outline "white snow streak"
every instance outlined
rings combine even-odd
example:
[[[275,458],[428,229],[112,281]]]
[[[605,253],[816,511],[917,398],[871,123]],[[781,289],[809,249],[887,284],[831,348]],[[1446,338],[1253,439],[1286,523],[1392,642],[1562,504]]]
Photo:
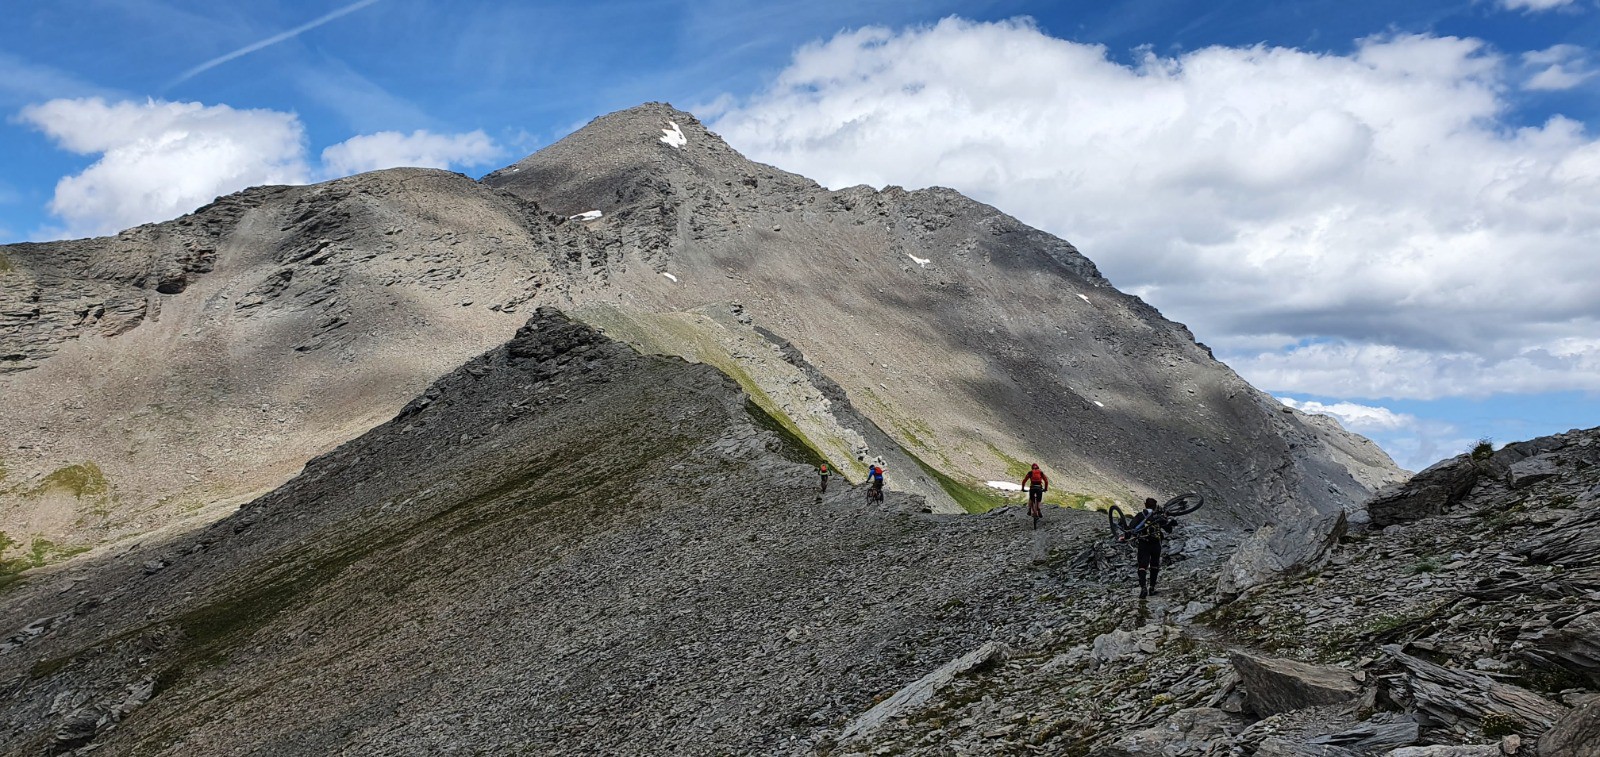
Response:
[[[985,483],[992,488],[1010,491],[1022,491],[1022,487],[1017,483],[1002,481],[986,481]]]
[[[662,275],[670,279],[672,281],[677,283],[678,279],[675,275],[666,272],[662,272]]]
[[[1094,401],[1094,404],[1098,407],[1104,408],[1104,404],[1102,402],[1098,401]]]
[[[1082,294],[1077,294],[1078,297],[1087,303],[1091,302],[1090,301],[1088,297]]]
[[[576,221],[592,221],[600,219],[603,215],[602,210],[592,210],[586,212],[570,216],[567,220]]]
[[[660,141],[674,148],[682,148],[687,142],[687,138],[682,132],[680,128],[675,122],[669,121],[670,129],[663,128],[662,131],[664,136],[660,137]]]
[[[909,258],[921,266],[925,268],[928,263],[932,260],[928,259],[919,258],[912,254],[906,253]]]

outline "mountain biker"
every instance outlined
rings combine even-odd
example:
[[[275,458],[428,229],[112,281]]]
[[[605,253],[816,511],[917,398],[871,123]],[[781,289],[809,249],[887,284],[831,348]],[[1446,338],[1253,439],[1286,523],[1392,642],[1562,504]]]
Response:
[[[869,501],[883,501],[884,473],[884,467],[875,464],[870,467],[868,476],[870,486],[868,492],[868,497]]]
[[[827,464],[821,464],[819,469],[820,479],[820,489],[822,492],[826,492],[831,473]]]
[[[1041,517],[1040,507],[1043,493],[1049,491],[1049,479],[1043,472],[1038,464],[1034,463],[1029,471],[1022,480],[1021,486],[1023,490],[1028,492],[1028,512],[1030,516],[1036,518]]]
[[[1146,498],[1144,509],[1134,520],[1127,533],[1117,540],[1124,541],[1130,538],[1134,539],[1137,550],[1137,569],[1140,588],[1139,598],[1155,595],[1161,562],[1162,540],[1176,527],[1176,519],[1166,515],[1160,508],[1154,498]]]

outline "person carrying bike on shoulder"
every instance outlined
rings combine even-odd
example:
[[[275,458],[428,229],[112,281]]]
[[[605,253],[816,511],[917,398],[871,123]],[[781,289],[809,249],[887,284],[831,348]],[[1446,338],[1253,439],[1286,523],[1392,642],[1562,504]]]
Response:
[[[1031,517],[1038,518],[1042,515],[1041,511],[1042,495],[1049,490],[1049,479],[1035,462],[1029,472],[1023,477],[1021,485],[1022,489],[1028,493],[1028,512]]]
[[[1119,537],[1119,541],[1134,539],[1137,550],[1137,570],[1140,589],[1139,598],[1157,594],[1156,586],[1161,564],[1163,539],[1176,527],[1176,520],[1163,512],[1154,498],[1146,498],[1144,510],[1134,519],[1125,536]]]
[[[869,484],[868,497],[869,501],[877,501],[881,502],[883,499],[884,475],[884,468],[875,464],[870,467],[868,476]]]

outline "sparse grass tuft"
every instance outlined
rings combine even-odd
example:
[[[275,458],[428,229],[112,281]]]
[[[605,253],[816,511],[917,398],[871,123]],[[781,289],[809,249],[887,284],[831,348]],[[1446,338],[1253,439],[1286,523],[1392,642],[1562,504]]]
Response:
[[[1483,437],[1478,440],[1470,452],[1471,458],[1476,461],[1485,461],[1492,457],[1495,450],[1492,441],[1489,437]]]
[[[1490,738],[1498,738],[1515,734],[1522,722],[1516,716],[1504,713],[1492,712],[1486,714],[1481,722],[1481,729],[1484,736]]]
[[[1429,555],[1425,555],[1408,567],[1407,572],[1412,575],[1436,572],[1441,569],[1441,563],[1433,556]]]

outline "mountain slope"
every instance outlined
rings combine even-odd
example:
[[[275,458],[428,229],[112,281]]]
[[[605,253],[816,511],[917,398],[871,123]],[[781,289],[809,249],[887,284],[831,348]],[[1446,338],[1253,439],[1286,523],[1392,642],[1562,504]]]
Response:
[[[95,744],[110,753],[421,754],[464,748],[486,752],[703,754],[801,752],[825,742],[841,720],[871,706],[871,696],[1000,634],[1021,633],[1033,622],[1032,600],[1060,582],[1033,562],[1041,547],[1016,514],[983,517],[925,515],[899,494],[880,506],[862,507],[861,490],[841,487],[820,498],[803,453],[714,368],[638,354],[553,311],[541,310],[507,343],[441,379],[387,423],[317,459],[288,484],[201,532],[40,575],[2,598],[6,618],[39,619],[0,645],[0,718],[6,755]],[[1093,521],[1085,512],[1049,523],[1068,532]]]
[[[529,306],[555,304],[645,349],[710,362],[738,380],[763,408],[857,482],[871,460],[889,461],[889,488],[916,494],[935,512],[989,508],[1006,501],[982,482],[1015,479],[1035,460],[1052,474],[1055,502],[1109,504],[1198,489],[1213,503],[1201,513],[1225,543],[1267,522],[1332,519],[1399,473],[1371,442],[1282,407],[1222,365],[1181,326],[1110,286],[1073,246],[949,190],[825,190],[807,179],[747,161],[686,113],[653,103],[611,115],[479,183],[439,171],[393,169],[311,187],[253,189],[178,220],[104,239],[7,247],[0,282],[0,353],[18,356],[0,382],[13,401],[0,409],[6,479],[0,481],[0,531],[86,545],[149,531],[193,513],[208,519],[287,479],[301,463],[381,421],[448,368],[510,336]],[[1294,530],[1265,533],[1272,561],[1295,561],[1299,536]],[[1246,565],[1241,586],[1261,572]]]
[[[0,595],[0,610],[21,625],[0,640],[0,754],[430,754],[449,751],[557,754],[1034,754],[1380,755],[1405,745],[1484,744],[1507,735],[1557,745],[1539,755],[1565,756],[1599,720],[1594,520],[1600,511],[1600,429],[1512,445],[1489,458],[1463,457],[1369,503],[1374,518],[1401,522],[1343,540],[1322,575],[1263,585],[1239,601],[1216,605],[1217,554],[1176,543],[1159,598],[1132,600],[1129,555],[1106,539],[1093,513],[1054,510],[1038,532],[1013,507],[981,516],[923,514],[920,501],[892,493],[883,506],[864,506],[857,487],[818,495],[806,448],[712,367],[638,353],[552,310],[540,309],[509,341],[443,377],[388,422],[315,460],[290,483],[204,530],[37,572]],[[1407,498],[1431,498],[1441,477],[1466,481],[1452,499],[1420,511]]]

